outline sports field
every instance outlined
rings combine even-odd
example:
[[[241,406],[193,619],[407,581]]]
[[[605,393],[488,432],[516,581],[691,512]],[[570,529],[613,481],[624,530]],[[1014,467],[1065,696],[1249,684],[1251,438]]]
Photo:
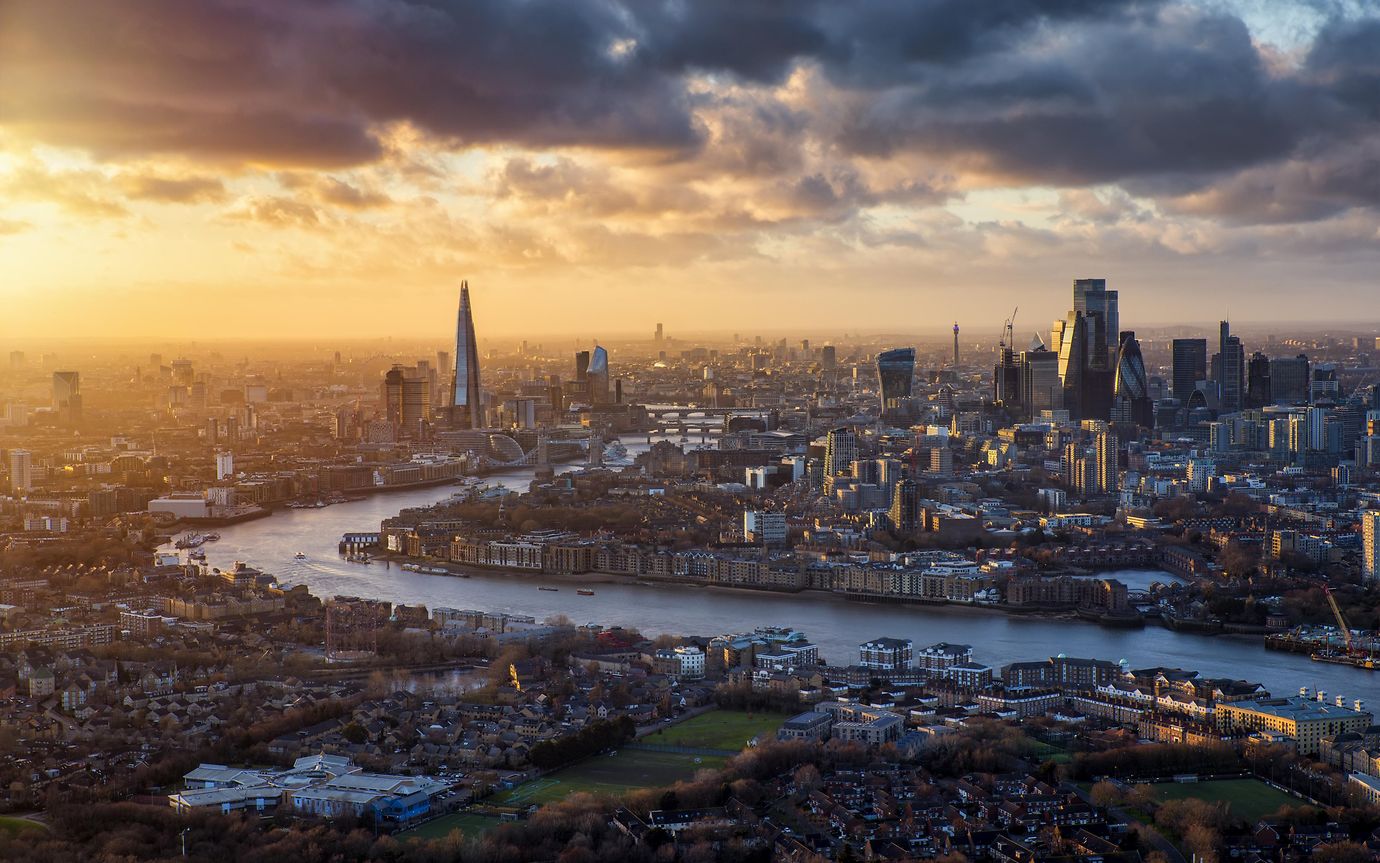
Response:
[[[0,833],[5,833],[13,836],[28,831],[45,831],[49,828],[44,824],[23,818],[0,816]]]
[[[614,754],[601,755],[514,788],[495,797],[490,802],[497,806],[525,807],[534,804],[546,804],[580,792],[616,796],[632,790],[670,785],[680,780],[692,778],[698,770],[721,768],[726,758],[637,750],[622,750]]]
[[[723,710],[713,710],[640,738],[642,742],[660,745],[671,745],[702,749],[716,749],[736,752],[746,747],[749,740],[755,737],[769,739],[789,716],[783,713],[765,712],[752,713]]]
[[[407,840],[430,840],[444,838],[457,829],[461,830],[466,838],[475,838],[484,832],[501,824],[500,818],[464,812],[459,812],[435,819],[415,828],[398,834],[399,838]]]
[[[1151,786],[1160,801],[1184,799],[1196,799],[1212,802],[1229,802],[1232,816],[1252,822],[1270,815],[1285,805],[1299,805],[1304,802],[1255,779],[1233,779],[1191,783],[1159,783]]]

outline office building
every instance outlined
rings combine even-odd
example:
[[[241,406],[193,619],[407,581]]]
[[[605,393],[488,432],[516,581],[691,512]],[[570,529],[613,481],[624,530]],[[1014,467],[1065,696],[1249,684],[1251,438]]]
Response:
[[[1362,513],[1361,520],[1363,553],[1362,558],[1362,568],[1363,580],[1369,582],[1380,581],[1380,510],[1368,510]]]
[[[1335,400],[1341,392],[1335,365],[1316,365],[1312,370],[1310,378],[1309,401],[1314,402]]]
[[[1311,379],[1310,364],[1308,357],[1302,353],[1295,357],[1274,358],[1270,362],[1270,375],[1272,403],[1284,405],[1296,405],[1308,403]]]
[[[12,493],[17,496],[27,494],[33,487],[33,473],[32,456],[29,451],[21,449],[12,449],[10,453],[10,486]]]
[[[1214,357],[1213,369],[1216,375],[1219,411],[1223,413],[1237,412],[1244,407],[1245,379],[1245,359],[1244,350],[1239,338],[1230,334],[1230,325],[1228,321],[1220,321],[1219,326],[1218,354]]]
[[[1063,406],[1069,413],[1071,419],[1109,419],[1112,408],[1119,318],[1117,292],[1106,290],[1105,279],[1078,279],[1074,285],[1074,307],[1063,320],[1055,322],[1052,332],[1053,348],[1059,357],[1059,372],[1064,391]]]
[[[80,374],[76,371],[58,371],[53,373],[52,382],[52,407],[61,423],[70,424],[81,421],[82,401],[80,391]]]
[[[591,405],[597,405],[610,404],[610,382],[607,350],[601,346],[596,346],[590,356],[586,372],[586,377],[589,383]]]
[[[1173,339],[1172,346],[1172,396],[1181,403],[1186,404],[1198,387],[1198,382],[1207,380],[1207,344],[1206,339]]]
[[[1073,419],[1084,418],[1083,408],[1084,378],[1088,369],[1088,344],[1086,320],[1081,312],[1071,312],[1067,320],[1055,329],[1059,358],[1058,362],[1059,376],[1063,386],[1063,403]]]
[[[1273,403],[1272,398],[1271,373],[1271,360],[1264,354],[1256,350],[1251,356],[1247,364],[1247,386],[1244,406],[1249,409],[1265,407]]]
[[[1036,335],[1029,349],[1021,353],[1017,364],[1020,381],[1020,402],[1023,414],[1027,419],[1037,416],[1043,411],[1063,410],[1064,406],[1064,393],[1059,371],[1059,358],[1056,352],[1049,351]]]
[[[1114,396],[1112,419],[1125,423],[1132,423],[1145,428],[1153,427],[1153,402],[1149,394],[1149,381],[1139,343],[1131,330],[1119,334],[1119,344],[1114,383]]]
[[[451,425],[455,428],[484,428],[485,420],[480,383],[480,373],[478,351],[467,281],[462,283],[457,320],[455,366],[451,403]]]
[[[1076,279],[1074,285],[1074,311],[1082,314],[1088,321],[1088,351],[1089,363],[1095,368],[1110,368],[1115,357],[1119,327],[1118,292],[1106,289],[1106,280],[1100,278]]]
[[[881,352],[876,359],[881,406],[881,416],[886,417],[895,417],[904,412],[912,395],[915,355],[915,348],[899,348]]]

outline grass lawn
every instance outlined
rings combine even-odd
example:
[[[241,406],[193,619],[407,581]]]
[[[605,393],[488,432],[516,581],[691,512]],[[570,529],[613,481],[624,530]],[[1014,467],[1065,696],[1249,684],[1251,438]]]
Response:
[[[1033,738],[1027,738],[1027,753],[1030,757],[1039,761],[1052,761],[1056,763],[1068,763],[1072,762],[1072,756],[1063,749]]]
[[[1196,799],[1212,802],[1224,801],[1230,804],[1231,812],[1234,817],[1254,821],[1272,814],[1283,805],[1299,805],[1302,801],[1292,797],[1255,779],[1235,779],[1190,783],[1160,783],[1151,785],[1159,800]]]
[[[465,812],[458,812],[435,819],[420,826],[398,834],[398,838],[406,840],[430,840],[444,838],[453,830],[460,829],[467,838],[473,838],[484,832],[497,826],[501,823],[499,818]]]
[[[771,737],[789,715],[775,712],[757,712],[751,713],[722,710],[713,710],[645,736],[640,740],[651,744],[682,746],[694,748],[740,751],[752,737]]]
[[[533,804],[546,804],[579,792],[615,796],[637,789],[670,785],[680,780],[692,778],[698,770],[721,768],[727,759],[719,757],[699,757],[675,753],[632,750],[622,750],[616,754],[602,755],[521,785],[498,795],[490,801],[493,805],[523,807]]]
[[[0,832],[13,836],[28,831],[43,831],[48,829],[45,825],[26,819],[4,816],[0,816]]]

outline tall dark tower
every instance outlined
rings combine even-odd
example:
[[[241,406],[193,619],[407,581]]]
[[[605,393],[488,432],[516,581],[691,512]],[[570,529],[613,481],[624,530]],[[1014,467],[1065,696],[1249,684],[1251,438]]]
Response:
[[[953,345],[953,367],[957,370],[959,363],[959,326],[956,321],[953,326],[953,334],[954,338]]]
[[[467,281],[463,281],[461,289],[457,321],[454,388],[452,404],[452,425],[456,428],[484,428],[484,419],[479,376],[478,352]]]

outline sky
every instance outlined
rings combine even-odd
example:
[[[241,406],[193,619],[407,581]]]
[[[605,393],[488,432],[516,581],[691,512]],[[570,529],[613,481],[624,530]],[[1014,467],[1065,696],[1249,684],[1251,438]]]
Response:
[[[1121,292],[1122,323],[1380,320],[1380,4],[1356,0],[373,0],[0,0],[0,338],[173,336],[294,338],[433,337],[451,330],[459,281],[468,279],[482,336],[648,332],[660,320],[669,331],[936,331],[954,321],[993,331],[1019,305],[1018,331],[1043,330],[1068,307],[1073,278],[1101,276]]]

